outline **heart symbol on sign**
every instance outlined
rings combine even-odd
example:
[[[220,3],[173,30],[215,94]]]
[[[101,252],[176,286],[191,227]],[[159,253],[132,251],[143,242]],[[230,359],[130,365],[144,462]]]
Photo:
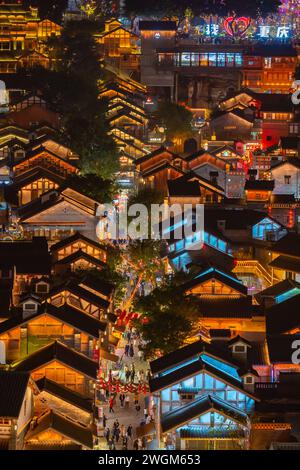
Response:
[[[238,36],[242,36],[245,34],[249,27],[251,22],[251,18],[243,17],[236,18],[234,17],[228,17],[224,22],[224,27],[228,35],[233,36],[231,37]]]

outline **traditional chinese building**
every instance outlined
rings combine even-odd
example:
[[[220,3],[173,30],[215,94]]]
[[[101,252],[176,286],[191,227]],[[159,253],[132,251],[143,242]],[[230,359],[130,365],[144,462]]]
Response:
[[[0,7],[1,27],[1,38],[0,73],[15,73],[19,67],[36,65],[49,66],[49,60],[45,48],[47,39],[52,36],[58,36],[61,32],[61,27],[51,21],[46,19],[41,21],[38,15],[38,9],[31,7],[27,9],[23,6],[23,2],[10,2],[6,1],[1,3]]]

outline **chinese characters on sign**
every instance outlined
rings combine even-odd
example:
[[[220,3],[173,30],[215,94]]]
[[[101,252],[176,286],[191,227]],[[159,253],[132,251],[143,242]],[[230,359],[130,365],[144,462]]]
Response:
[[[260,25],[255,25],[250,18],[244,18],[244,17],[235,19],[231,17],[224,20],[223,26],[215,22],[208,22],[204,25],[203,30],[204,34],[208,37],[217,37],[225,33],[227,35],[234,37],[242,37],[246,35],[256,37],[260,39],[274,39],[283,40],[291,38],[293,35],[293,30],[291,25],[287,24],[270,25],[266,24]],[[250,30],[250,24],[252,24],[251,31]]]

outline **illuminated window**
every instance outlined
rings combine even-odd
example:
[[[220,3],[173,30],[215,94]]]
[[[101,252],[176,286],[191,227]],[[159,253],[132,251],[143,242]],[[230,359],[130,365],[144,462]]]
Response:
[[[191,54],[189,53],[185,53],[185,52],[181,54],[181,65],[184,66],[190,66],[191,64]]]
[[[226,58],[225,53],[218,53],[217,60],[217,65],[219,66],[223,66],[221,67],[225,66],[226,63],[225,56]]]
[[[233,53],[226,53],[226,65],[229,66],[234,66],[234,58],[235,54]]]
[[[217,54],[215,53],[210,53],[208,54],[209,62],[209,66],[214,66],[214,67],[216,66]]]

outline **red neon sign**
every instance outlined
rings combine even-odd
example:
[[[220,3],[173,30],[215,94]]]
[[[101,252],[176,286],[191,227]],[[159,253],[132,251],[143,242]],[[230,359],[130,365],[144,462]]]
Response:
[[[240,37],[244,35],[250,26],[251,22],[251,18],[247,17],[241,17],[237,18],[232,16],[233,17],[229,17],[224,20],[224,27],[228,35],[232,37],[238,36]]]

